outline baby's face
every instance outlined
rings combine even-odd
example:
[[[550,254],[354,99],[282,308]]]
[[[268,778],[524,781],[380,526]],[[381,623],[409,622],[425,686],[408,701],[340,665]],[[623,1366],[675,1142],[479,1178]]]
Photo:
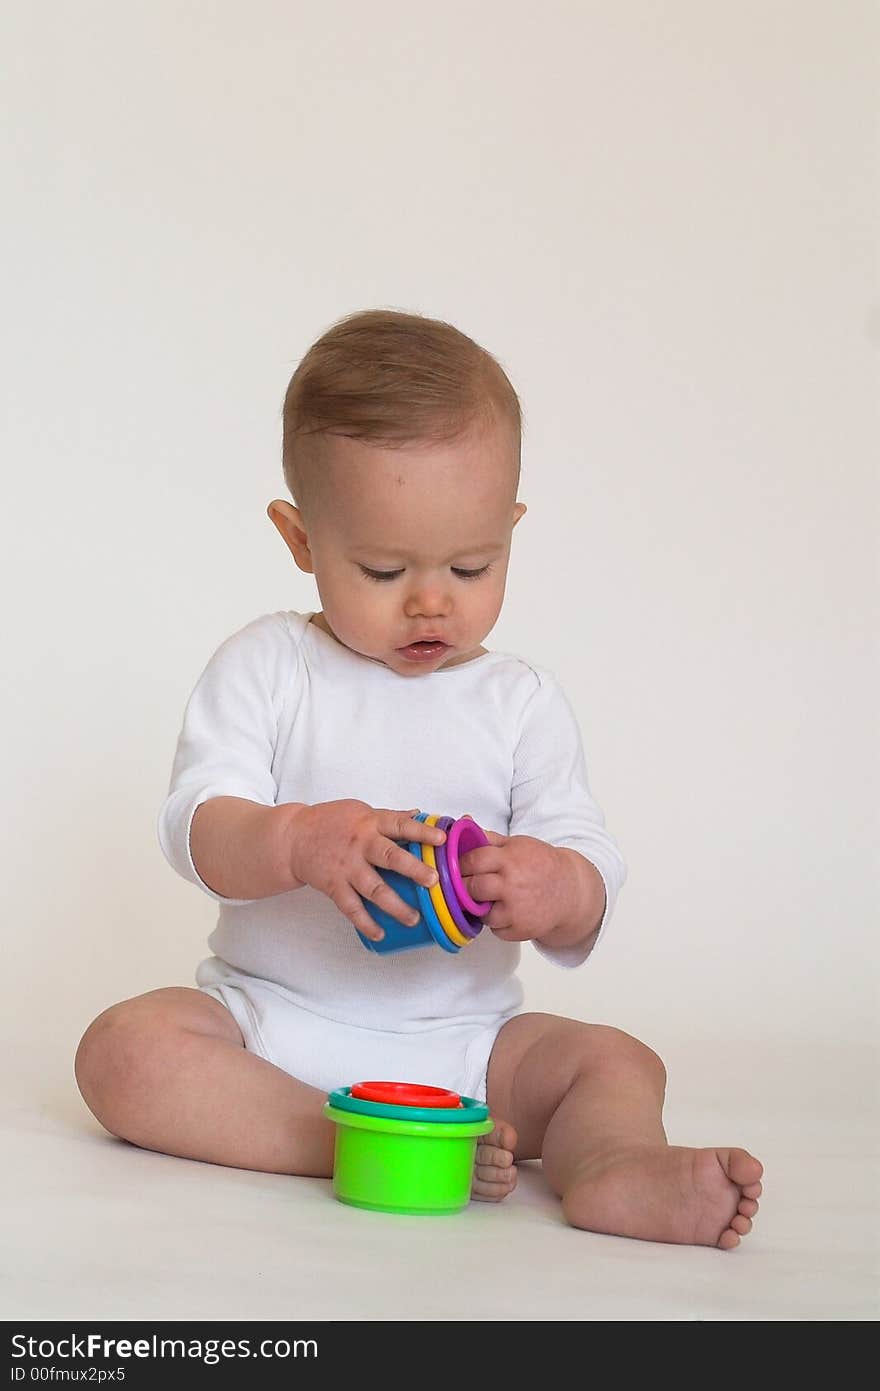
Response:
[[[322,437],[319,494],[309,523],[289,504],[273,503],[269,512],[302,569],[314,572],[323,608],[323,627],[345,646],[406,676],[415,677],[472,659],[497,621],[503,602],[513,527],[526,509],[514,500],[518,454],[509,429],[487,424],[452,442],[387,449],[342,436]],[[421,656],[408,645],[432,637],[444,645]]]

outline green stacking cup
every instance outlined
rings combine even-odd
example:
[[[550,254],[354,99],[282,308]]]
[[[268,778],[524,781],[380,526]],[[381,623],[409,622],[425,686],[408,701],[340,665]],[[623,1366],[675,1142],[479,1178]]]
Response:
[[[322,1113],[336,1125],[333,1191],[336,1198],[346,1204],[374,1210],[417,1215],[439,1215],[457,1212],[469,1203],[477,1139],[493,1130],[492,1118],[465,1123],[410,1121],[340,1110],[327,1102]]]

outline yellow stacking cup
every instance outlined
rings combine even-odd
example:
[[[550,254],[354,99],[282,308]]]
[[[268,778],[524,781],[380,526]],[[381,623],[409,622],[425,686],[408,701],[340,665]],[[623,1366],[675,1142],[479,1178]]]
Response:
[[[459,946],[467,946],[473,939],[465,936],[456,925],[447,907],[438,876],[438,883],[430,887],[429,891],[432,904],[442,927],[451,941]],[[425,863],[436,870],[436,859],[433,845],[421,843],[421,854]],[[436,826],[439,819],[438,815],[430,815],[424,818],[427,825]]]

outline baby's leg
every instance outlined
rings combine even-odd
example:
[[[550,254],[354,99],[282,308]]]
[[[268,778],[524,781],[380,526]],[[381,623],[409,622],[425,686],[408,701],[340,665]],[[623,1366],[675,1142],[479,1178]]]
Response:
[[[750,1231],[761,1189],[762,1164],[743,1149],[692,1149],[668,1145],[661,1120],[666,1074],[661,1060],[648,1047],[616,1029],[543,1014],[523,1014],[509,1021],[500,1031],[489,1064],[487,1090],[491,1113],[506,1117],[518,1133],[516,1158],[542,1158],[543,1172],[562,1199],[564,1216],[573,1225],[591,1230],[663,1242],[702,1244],[732,1248]]]
[[[268,1172],[330,1177],[333,1169],[334,1126],[321,1114],[326,1095],[245,1049],[239,1027],[225,1006],[197,989],[171,987],[152,991],[112,1006],[92,1023],[79,1044],[75,1062],[76,1080],[86,1103],[106,1130],[141,1147],[178,1156]]]

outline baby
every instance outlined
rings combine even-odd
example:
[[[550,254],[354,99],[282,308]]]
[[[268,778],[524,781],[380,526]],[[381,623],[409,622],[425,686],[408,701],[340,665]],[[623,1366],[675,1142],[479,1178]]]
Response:
[[[170,865],[219,904],[219,918],[193,988],[163,988],[114,1005],[91,1023],[76,1052],[76,1077],[85,1101],[107,1130],[141,1147],[225,1165],[301,1175],[331,1176],[335,1128],[321,1113],[329,1089],[374,1077],[444,1086],[487,1102],[496,1127],[475,1154],[474,1197],[501,1200],[516,1186],[516,1160],[538,1158],[568,1222],[583,1229],[664,1242],[736,1247],[757,1212],[762,1165],[744,1149],[670,1147],[662,1125],[665,1067],[652,1049],[615,1028],[524,1010],[517,970],[522,942],[565,969],[581,966],[604,931],[627,871],[590,792],[577,720],[555,676],[523,659],[482,646],[502,608],[513,530],[527,510],[518,498],[521,424],[518,398],[499,362],[454,326],[417,315],[378,310],[355,314],[332,326],[307,352],[288,386],[283,415],[283,474],[296,505],[274,500],[267,510],[299,568],[314,575],[322,610],[260,616],[219,646],[198,681],[187,705],[158,834]],[[438,874],[405,843],[442,844],[444,831],[417,818],[420,809],[444,816],[472,815],[491,843],[461,856],[467,892],[493,905],[477,938],[455,955],[430,946],[385,955],[367,951],[354,929],[377,941],[383,934],[363,900],[408,925],[417,917],[377,871],[390,868],[428,887]]]

